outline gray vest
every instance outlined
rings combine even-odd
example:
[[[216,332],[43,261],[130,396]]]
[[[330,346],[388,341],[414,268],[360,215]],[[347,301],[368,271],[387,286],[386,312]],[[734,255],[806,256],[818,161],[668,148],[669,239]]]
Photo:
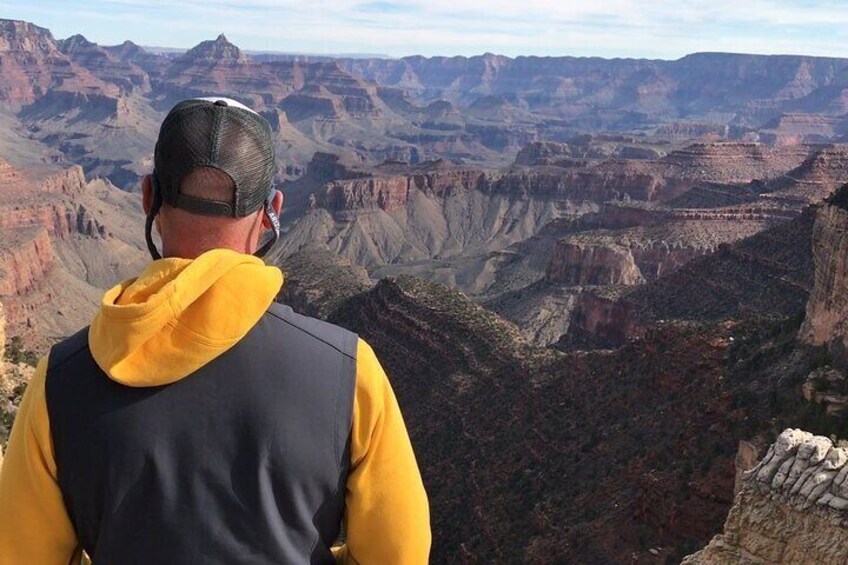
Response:
[[[293,313],[289,307],[274,304],[238,344],[196,372],[173,384],[138,389],[113,382],[96,364],[89,349],[87,328],[51,349],[46,380],[46,397],[60,485],[68,513],[81,543],[96,565],[224,563],[228,564],[333,563],[329,547],[338,537],[344,510],[345,485],[350,465],[349,450],[356,368],[357,336],[341,328]]]

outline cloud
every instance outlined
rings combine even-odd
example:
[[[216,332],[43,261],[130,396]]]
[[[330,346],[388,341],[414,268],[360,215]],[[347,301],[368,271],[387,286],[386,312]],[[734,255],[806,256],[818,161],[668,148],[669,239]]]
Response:
[[[504,54],[634,56],[676,58],[694,51],[728,51],[848,56],[848,2],[831,0],[596,0],[591,2],[566,0],[364,0],[182,0],[178,3],[162,0],[45,0],[35,3],[0,4],[4,14],[49,27],[60,37],[79,32],[100,43],[117,43],[127,38],[142,44],[187,47],[223,32],[243,48],[303,52],[382,52],[397,56],[411,54],[471,55],[489,51]]]
[[[354,9],[361,12],[383,14],[404,14],[415,13],[418,11],[417,6],[396,2],[374,1],[356,5]]]

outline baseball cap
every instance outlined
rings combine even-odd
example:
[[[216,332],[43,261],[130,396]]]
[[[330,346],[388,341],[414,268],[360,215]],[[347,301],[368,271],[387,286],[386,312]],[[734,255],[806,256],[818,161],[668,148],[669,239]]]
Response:
[[[270,125],[262,116],[238,101],[223,97],[206,97],[183,100],[172,108],[161,125],[154,152],[154,170],[152,176],[154,199],[145,227],[148,249],[155,260],[161,257],[152,239],[153,221],[163,202],[189,212],[208,216],[243,217],[248,216],[263,208],[273,227],[273,237],[255,254],[262,257],[279,238],[280,224],[271,204],[274,193],[273,181],[276,173],[276,160]],[[180,181],[190,172],[197,167],[212,167],[231,177],[235,187],[231,201],[214,200],[180,193]]]
[[[154,174],[164,202],[171,206],[202,215],[240,217],[248,216],[261,208],[271,192],[276,169],[275,155],[270,126],[264,118],[243,104],[229,98],[198,98],[183,101],[174,106],[162,123],[154,154]],[[180,193],[180,182],[185,175],[196,167],[213,167],[227,174],[235,184],[232,201],[226,202],[195,197]]]

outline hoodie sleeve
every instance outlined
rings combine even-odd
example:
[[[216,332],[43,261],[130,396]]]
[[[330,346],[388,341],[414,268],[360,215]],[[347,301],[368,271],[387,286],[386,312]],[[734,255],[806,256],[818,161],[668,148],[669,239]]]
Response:
[[[347,483],[345,524],[347,536],[346,545],[336,549],[337,562],[365,565],[389,563],[399,565],[427,564],[431,542],[428,502],[418,467],[401,413],[388,379],[369,345],[360,339],[358,346],[356,385],[354,402],[351,444],[351,471]]]
[[[67,514],[57,479],[57,472],[49,426],[45,390],[47,359],[42,358],[26,391],[12,429],[7,451],[0,473],[0,563],[11,564],[68,565],[78,554],[78,543],[74,529]]]

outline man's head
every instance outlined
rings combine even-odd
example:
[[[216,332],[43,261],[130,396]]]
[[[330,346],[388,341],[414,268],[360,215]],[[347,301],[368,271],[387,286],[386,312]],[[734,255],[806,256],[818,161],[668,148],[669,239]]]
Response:
[[[278,215],[282,204],[282,194],[272,186],[276,168],[270,127],[261,116],[235,101],[223,98],[185,100],[171,110],[161,126],[154,156],[154,172],[143,179],[143,205],[148,218],[146,229],[151,254],[157,259],[159,254],[152,242],[151,232],[154,222],[162,238],[164,255],[192,258],[213,248],[227,248],[246,253],[264,254],[271,245],[266,245],[258,251],[260,237],[266,228],[274,231],[273,243],[279,233]]]

